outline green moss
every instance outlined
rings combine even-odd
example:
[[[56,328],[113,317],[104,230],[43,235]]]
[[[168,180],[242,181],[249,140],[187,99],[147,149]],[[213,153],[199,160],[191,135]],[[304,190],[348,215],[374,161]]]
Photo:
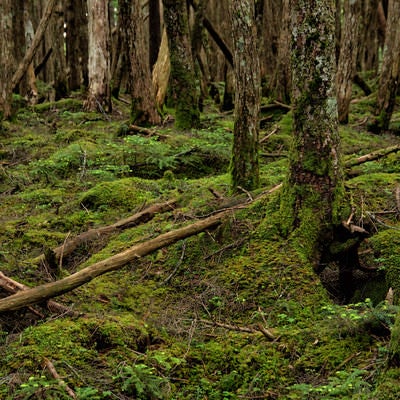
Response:
[[[94,187],[81,195],[80,202],[85,205],[86,208],[93,209],[116,207],[131,210],[136,208],[144,204],[158,195],[158,185],[138,178],[125,178],[116,181],[99,183]]]

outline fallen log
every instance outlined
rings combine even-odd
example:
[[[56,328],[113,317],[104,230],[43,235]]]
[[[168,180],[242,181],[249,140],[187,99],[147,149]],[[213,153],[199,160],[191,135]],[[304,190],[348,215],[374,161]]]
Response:
[[[70,254],[79,246],[90,241],[98,239],[103,235],[109,234],[119,230],[126,229],[151,220],[156,214],[172,210],[177,203],[176,199],[169,201],[155,204],[127,218],[122,219],[111,225],[95,229],[91,229],[82,233],[74,238],[65,241],[63,245],[59,246],[52,250],[55,258],[55,262],[59,262],[64,257]],[[31,261],[36,264],[37,264],[46,260],[46,254],[42,254]]]
[[[101,275],[121,268],[127,264],[133,261],[149,254],[159,249],[175,243],[180,240],[197,234],[211,228],[218,226],[222,221],[232,211],[224,211],[184,227],[162,234],[155,238],[147,241],[143,243],[137,244],[124,251],[104,260],[91,265],[67,277],[57,281],[48,283],[26,290],[20,292],[0,300],[0,312],[13,310],[39,303],[68,292],[88,282]]]
[[[361,156],[357,158],[351,159],[345,162],[345,168],[349,168],[365,163],[365,162],[374,161],[384,157],[392,153],[394,153],[400,151],[400,145],[396,145],[394,146],[388,147],[383,149],[377,150],[368,154]]]

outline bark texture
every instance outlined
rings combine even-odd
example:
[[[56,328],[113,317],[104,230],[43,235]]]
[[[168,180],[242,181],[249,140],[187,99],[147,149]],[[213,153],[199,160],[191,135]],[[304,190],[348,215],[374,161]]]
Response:
[[[0,43],[0,52],[1,56],[0,61],[0,123],[3,118],[8,118],[11,114],[11,98],[12,90],[11,83],[13,59],[12,21],[13,20],[12,9],[13,0],[4,0],[0,2],[0,34],[1,38]]]
[[[84,106],[87,111],[93,111],[97,110],[103,112],[111,112],[110,66],[110,37],[108,1],[104,0],[88,0],[88,34],[89,58],[88,65],[89,83],[88,94]]]
[[[66,37],[66,60],[69,73],[68,74],[68,85],[70,90],[77,90],[88,85],[88,26],[86,13],[87,11],[86,1],[80,0],[68,0],[65,3]]]
[[[171,72],[169,84],[170,86],[171,103],[176,108],[175,123],[176,127],[180,129],[188,129],[199,126],[200,118],[200,114],[198,104],[198,96],[196,84],[196,79],[190,41],[189,29],[187,11],[186,0],[163,0],[164,8],[164,19],[167,33],[170,52]]]
[[[283,215],[290,230],[297,230],[293,236],[298,243],[306,260],[314,262],[318,260],[320,248],[332,226],[335,219],[338,196],[340,192],[342,175],[339,160],[339,138],[337,126],[337,104],[334,86],[335,68],[335,18],[335,0],[293,0],[292,5],[292,68],[293,88],[292,92],[293,108],[293,141],[290,157],[289,174],[282,199]]]
[[[234,140],[231,167],[231,187],[233,191],[237,191],[239,186],[250,191],[259,185],[258,140],[261,80],[260,75],[260,65],[257,44],[257,29],[255,21],[255,15],[254,2],[250,0],[232,0],[230,4],[231,8],[232,27],[234,48],[234,68],[236,81],[235,96]]]
[[[130,12],[130,20],[127,26],[127,46],[130,59],[131,71],[132,104],[131,109],[131,122],[139,125],[146,124],[155,125],[160,123],[161,119],[156,106],[155,97],[149,63],[147,55],[145,38],[144,21],[142,11],[141,0],[133,0],[129,8]]]
[[[388,129],[395,104],[400,70],[400,26],[399,22],[400,18],[400,2],[396,0],[389,0],[387,28],[383,61],[378,90],[376,112],[377,118],[375,124],[375,129],[379,131]]]
[[[271,91],[277,100],[286,104],[290,104],[291,81],[290,56],[290,0],[282,0],[282,13],[281,26],[279,36],[276,62],[276,66],[270,87]]]
[[[347,123],[348,121],[349,108],[351,99],[353,78],[356,73],[356,66],[358,51],[358,44],[361,10],[361,1],[344,0],[344,23],[341,36],[341,42],[339,59],[338,64],[337,81],[338,118],[340,123]]]

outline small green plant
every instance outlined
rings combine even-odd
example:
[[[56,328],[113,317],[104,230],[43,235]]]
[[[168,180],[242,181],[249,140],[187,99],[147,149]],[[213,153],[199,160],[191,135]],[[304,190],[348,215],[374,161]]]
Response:
[[[166,397],[165,389],[166,383],[166,379],[158,376],[157,377],[155,368],[149,367],[144,364],[136,364],[132,366],[124,366],[114,378],[116,381],[121,383],[121,390],[125,393],[139,400],[148,400],[165,399]]]
[[[63,386],[59,382],[55,380],[49,379],[44,375],[38,376],[30,376],[26,382],[21,384],[19,388],[13,393],[14,398],[22,399],[25,400],[35,398],[52,399],[56,400],[61,399],[70,399],[70,397]]]
[[[333,399],[350,400],[356,398],[361,400],[365,400],[369,399],[371,385],[364,380],[364,377],[367,372],[359,369],[353,369],[350,371],[336,371],[335,375],[331,376],[325,384],[314,386],[311,384],[304,383],[294,385],[288,388],[290,390],[289,399],[307,399],[311,400],[328,399]]]

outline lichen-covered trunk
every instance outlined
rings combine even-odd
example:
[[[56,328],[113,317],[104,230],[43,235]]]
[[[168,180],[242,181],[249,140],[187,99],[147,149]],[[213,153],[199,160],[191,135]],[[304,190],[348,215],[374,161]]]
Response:
[[[231,189],[235,192],[241,187],[247,190],[255,189],[259,183],[258,142],[261,79],[260,78],[260,65],[257,44],[257,27],[255,21],[254,1],[250,0],[232,0],[230,4],[231,10],[234,56],[235,88],[234,136],[231,166]]]
[[[400,1],[396,0],[390,0],[389,2],[387,27],[384,53],[377,97],[377,102],[375,114],[377,117],[373,129],[378,132],[382,130],[388,130],[390,121],[396,101],[396,95],[400,73],[400,26],[399,22],[400,18]]]
[[[335,220],[337,203],[340,199],[342,175],[339,160],[339,138],[337,124],[337,104],[334,86],[335,74],[335,21],[334,17],[335,7],[335,0],[293,0],[291,5],[292,27],[292,83],[293,119],[293,142],[290,154],[289,172],[282,198],[283,225],[289,232],[295,230],[294,237],[307,261],[318,262],[319,252]]]
[[[156,125],[160,123],[161,119],[156,106],[155,97],[155,93],[153,87],[148,56],[145,48],[146,44],[145,40],[144,19],[142,13],[141,0],[135,0],[130,2],[130,14],[129,22],[126,27],[127,45],[131,68],[131,93],[132,97],[131,116],[132,122],[139,125],[146,124]]]
[[[164,18],[168,39],[170,53],[171,71],[169,84],[170,86],[171,103],[175,108],[175,126],[179,129],[189,129],[199,126],[200,118],[200,114],[198,104],[198,96],[196,84],[196,79],[190,41],[189,29],[186,0],[163,0],[164,8]]]
[[[89,85],[87,98],[84,106],[86,110],[91,111],[111,112],[110,67],[110,37],[108,0],[88,0],[88,34],[89,58],[88,65]]]
[[[339,56],[337,76],[337,90],[338,112],[338,118],[340,123],[347,123],[352,92],[352,88],[353,78],[356,72],[356,66],[358,51],[358,45],[361,10],[361,1],[344,0],[344,22],[341,37],[340,55]]]
[[[11,114],[11,80],[13,73],[12,64],[13,66],[13,48],[12,25],[12,5],[13,1],[9,0],[2,0],[0,3],[0,52],[1,55],[0,60],[0,123],[3,118],[8,118]]]

